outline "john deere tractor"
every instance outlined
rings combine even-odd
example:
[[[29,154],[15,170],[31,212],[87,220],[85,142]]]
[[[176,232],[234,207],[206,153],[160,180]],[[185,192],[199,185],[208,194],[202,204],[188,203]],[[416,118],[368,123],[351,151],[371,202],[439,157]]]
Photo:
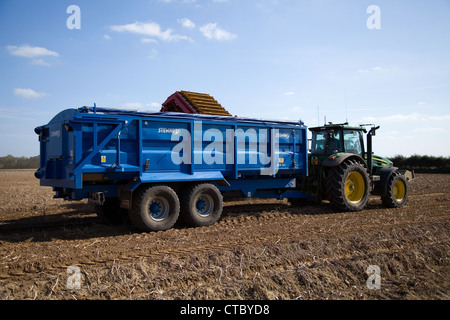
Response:
[[[333,207],[338,210],[351,211],[360,211],[366,206],[370,195],[379,195],[384,205],[392,208],[405,206],[408,196],[408,180],[413,179],[413,173],[406,171],[399,171],[390,160],[372,154],[372,138],[380,127],[372,125],[350,126],[346,123],[342,124],[334,124],[330,123],[324,126],[309,128],[312,133],[311,149],[309,155],[309,176],[303,183],[304,190],[315,200],[329,200]],[[366,135],[367,146],[364,145],[364,135]],[[369,131],[365,128],[370,126]]]

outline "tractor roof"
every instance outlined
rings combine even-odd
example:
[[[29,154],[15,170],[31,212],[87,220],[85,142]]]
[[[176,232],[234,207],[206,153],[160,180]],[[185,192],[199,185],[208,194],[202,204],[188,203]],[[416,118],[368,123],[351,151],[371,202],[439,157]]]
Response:
[[[330,122],[329,124],[325,124],[322,126],[316,127],[312,127],[308,129],[311,131],[326,131],[332,129],[336,130],[340,129],[357,130],[361,131],[366,132],[366,131],[365,127],[361,126],[351,126],[347,124],[349,123],[335,124]]]

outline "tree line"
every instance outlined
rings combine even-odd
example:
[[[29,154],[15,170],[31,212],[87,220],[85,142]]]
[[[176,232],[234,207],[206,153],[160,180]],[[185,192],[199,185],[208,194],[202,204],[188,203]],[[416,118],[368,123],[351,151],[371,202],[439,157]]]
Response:
[[[395,156],[388,159],[394,161],[394,166],[404,170],[413,170],[417,173],[450,173],[450,157],[440,157],[424,155],[414,155],[407,157],[400,155]],[[40,156],[28,157],[15,157],[11,155],[0,157],[0,169],[38,169],[40,162]]]
[[[388,159],[393,162],[395,167],[406,170],[413,170],[417,173],[450,173],[450,157],[421,155],[413,155],[409,157],[405,157],[401,155],[397,155]]]
[[[11,155],[6,155],[8,156],[0,157],[0,169],[35,169],[39,168],[40,162],[40,156],[29,157],[15,157]]]

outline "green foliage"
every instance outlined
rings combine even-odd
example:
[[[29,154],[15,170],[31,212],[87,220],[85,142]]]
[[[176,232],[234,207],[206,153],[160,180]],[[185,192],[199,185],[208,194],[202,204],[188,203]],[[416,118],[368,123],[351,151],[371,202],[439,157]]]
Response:
[[[35,169],[39,168],[40,162],[40,156],[36,156],[28,158],[26,157],[15,157],[11,155],[6,155],[8,156],[0,157],[0,169]]]
[[[389,159],[394,163],[394,166],[404,170],[413,170],[417,173],[450,173],[450,157],[438,157],[425,155],[423,156],[417,155],[413,155],[409,157],[405,157],[400,155],[397,155]]]

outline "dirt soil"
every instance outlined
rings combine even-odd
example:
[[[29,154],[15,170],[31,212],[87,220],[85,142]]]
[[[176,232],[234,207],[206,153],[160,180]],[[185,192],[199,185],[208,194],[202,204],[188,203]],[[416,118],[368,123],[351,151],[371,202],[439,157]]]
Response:
[[[328,203],[293,208],[287,201],[259,200],[226,203],[221,221],[210,227],[190,228],[179,226],[164,232],[140,233],[127,224],[114,226],[101,223],[86,202],[69,202],[53,198],[52,188],[40,187],[31,170],[19,171],[0,171],[0,299],[210,299],[284,299],[450,299],[450,175],[419,175],[410,186],[410,200],[403,209],[385,209],[377,197],[372,197],[366,210],[356,213],[334,212]],[[370,266],[378,266],[381,278],[366,273]]]

